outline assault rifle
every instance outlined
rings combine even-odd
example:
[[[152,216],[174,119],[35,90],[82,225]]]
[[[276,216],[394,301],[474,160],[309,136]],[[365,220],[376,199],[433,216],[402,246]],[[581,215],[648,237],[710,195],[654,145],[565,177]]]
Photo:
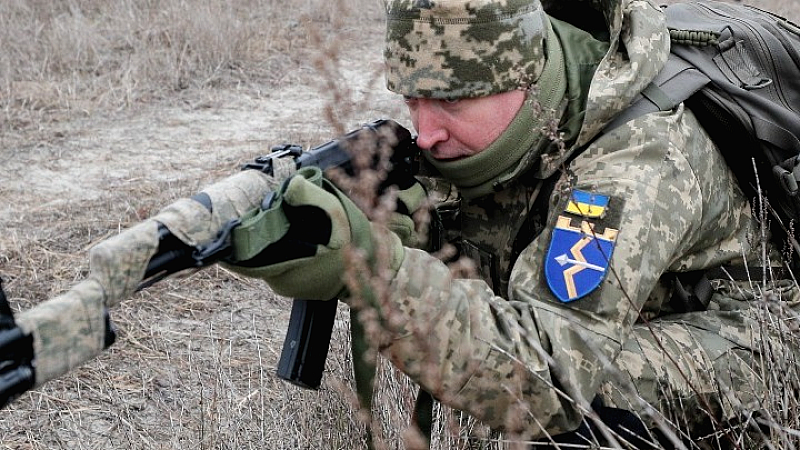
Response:
[[[24,392],[62,375],[95,357],[114,342],[116,333],[107,311],[132,293],[146,288],[176,273],[200,269],[235,256],[232,238],[247,219],[271,209],[275,189],[286,176],[305,166],[317,166],[324,170],[337,168],[352,176],[358,171],[353,158],[356,152],[372,152],[372,167],[377,167],[381,154],[389,154],[389,169],[378,193],[395,184],[401,189],[409,187],[417,170],[418,149],[409,131],[392,120],[376,120],[339,138],[306,151],[296,145],[275,146],[270,153],[244,166],[242,172],[214,184],[189,199],[178,200],[150,218],[95,246],[90,252],[90,272],[88,277],[63,294],[23,312],[15,319],[0,287],[0,408]],[[338,300],[314,301],[295,299],[277,372],[280,378],[306,388],[318,388],[328,351]]]

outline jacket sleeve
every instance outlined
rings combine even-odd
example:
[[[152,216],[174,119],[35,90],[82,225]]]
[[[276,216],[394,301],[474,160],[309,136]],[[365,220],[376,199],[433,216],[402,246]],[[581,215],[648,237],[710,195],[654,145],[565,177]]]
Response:
[[[634,121],[602,137],[576,159],[553,195],[548,228],[527,247],[513,267],[509,299],[497,298],[483,281],[455,278],[446,265],[424,252],[407,249],[404,261],[392,283],[391,318],[393,332],[382,350],[395,364],[445,404],[469,412],[491,426],[534,436],[574,430],[586,406],[591,402],[660,276],[690,253],[725,247],[741,224],[742,216],[726,214],[727,208],[704,212],[704,205],[714,196],[726,196],[734,182],[727,176],[702,185],[697,174],[712,175],[720,157],[705,136],[694,137],[681,108],[673,113],[659,113]],[[606,226],[617,230],[609,260],[591,263],[605,270],[598,284],[578,298],[565,301],[556,296],[545,273],[552,241],[559,238],[555,229],[576,189],[609,197]],[[582,257],[570,252],[572,265]],[[687,148],[697,154],[687,159]]]

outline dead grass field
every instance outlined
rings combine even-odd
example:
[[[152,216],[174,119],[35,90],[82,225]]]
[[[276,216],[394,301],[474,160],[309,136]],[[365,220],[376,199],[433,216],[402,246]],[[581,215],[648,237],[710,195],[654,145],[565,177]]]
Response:
[[[0,5],[0,273],[15,310],[24,310],[65,290],[86,275],[90,246],[155,213],[158,209],[238,170],[239,166],[282,142],[316,145],[371,119],[388,116],[409,124],[401,102],[384,90],[381,70],[382,8],[379,0],[302,0],[289,3],[276,0],[122,0],[108,3],[100,0],[4,0]],[[319,392],[302,391],[277,379],[274,374],[291,304],[271,293],[265,284],[213,267],[187,279],[167,281],[131,297],[111,313],[119,334],[116,344],[94,362],[23,396],[0,413],[0,448],[17,449],[339,449],[364,448],[363,427],[353,409],[346,320],[338,321],[323,386]],[[380,418],[386,448],[402,448],[400,435],[408,420],[412,387],[401,375],[384,365],[381,376]],[[800,4],[795,0],[760,0],[758,5],[800,21]],[[463,433],[471,425],[455,422],[438,431],[445,435]],[[455,437],[438,439],[437,448],[468,447]]]

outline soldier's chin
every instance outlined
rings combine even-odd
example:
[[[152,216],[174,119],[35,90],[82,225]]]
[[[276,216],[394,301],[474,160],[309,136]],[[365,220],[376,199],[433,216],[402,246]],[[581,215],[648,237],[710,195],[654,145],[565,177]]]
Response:
[[[450,156],[444,155],[434,150],[430,152],[430,156],[437,161],[442,162],[452,162],[460,160],[465,158],[469,155],[459,154],[455,156]]]
[[[461,160],[467,157],[465,156],[458,156],[454,157],[440,158],[435,157],[433,158],[440,162],[453,162]]]

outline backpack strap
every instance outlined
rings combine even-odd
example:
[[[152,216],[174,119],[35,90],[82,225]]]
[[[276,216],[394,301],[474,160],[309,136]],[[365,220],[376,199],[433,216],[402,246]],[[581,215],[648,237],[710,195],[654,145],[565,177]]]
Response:
[[[646,86],[640,94],[635,97],[631,104],[604,128],[603,134],[633,119],[646,114],[659,111],[670,111],[709,83],[710,79],[686,61],[674,54],[670,54],[665,65],[652,82]]]

